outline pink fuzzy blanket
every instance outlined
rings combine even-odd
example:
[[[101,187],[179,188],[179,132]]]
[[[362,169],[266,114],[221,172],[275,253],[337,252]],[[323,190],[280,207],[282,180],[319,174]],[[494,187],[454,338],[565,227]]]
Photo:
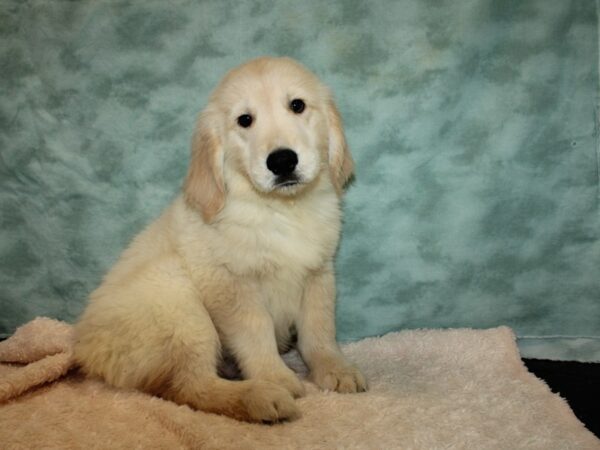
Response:
[[[521,363],[512,332],[507,328],[484,330],[428,330],[406,331],[343,345],[344,354],[363,369],[370,382],[369,393],[350,395],[319,391],[307,381],[307,396],[298,400],[303,416],[297,421],[269,426],[243,423],[224,417],[196,411],[142,393],[115,389],[95,380],[85,380],[73,368],[70,354],[72,334],[71,325],[40,317],[20,328],[0,346],[0,448],[32,448],[189,449],[312,449],[392,449],[600,449],[600,443],[575,417],[564,400],[551,392],[545,384],[529,373]],[[306,370],[296,354],[285,356],[289,365],[304,376]]]

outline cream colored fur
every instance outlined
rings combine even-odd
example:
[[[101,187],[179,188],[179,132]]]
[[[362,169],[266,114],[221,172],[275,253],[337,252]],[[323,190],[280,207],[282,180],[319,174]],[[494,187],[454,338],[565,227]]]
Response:
[[[140,389],[195,408],[251,421],[275,421],[296,418],[299,414],[293,398],[304,394],[303,385],[277,352],[288,348],[292,332],[297,332],[297,347],[311,371],[311,378],[319,387],[346,393],[366,390],[366,382],[361,373],[344,359],[335,341],[334,309],[335,291],[333,260],[340,231],[340,196],[353,168],[338,113],[328,90],[306,68],[287,58],[258,58],[230,72],[216,89],[199,121],[192,145],[192,159],[183,192],[162,215],[135,239],[95,292],[76,326],[75,358],[87,375],[100,377],[115,386]],[[299,184],[279,187],[265,164],[269,152],[282,147],[293,149],[298,155],[297,173]],[[223,351],[233,355],[244,378],[241,382],[222,379],[216,373]],[[307,108],[299,115],[290,110],[290,100],[302,98]],[[249,128],[240,128],[236,117],[250,113],[255,120]]]

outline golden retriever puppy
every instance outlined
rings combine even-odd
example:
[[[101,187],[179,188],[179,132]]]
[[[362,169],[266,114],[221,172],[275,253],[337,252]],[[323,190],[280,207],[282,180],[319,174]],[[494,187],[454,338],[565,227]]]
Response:
[[[290,58],[264,58],[251,61],[229,72],[215,90],[199,118],[192,144],[191,162],[182,193],[155,222],[137,236],[91,297],[88,305],[76,326],[75,358],[83,371],[115,386],[143,390],[191,407],[248,421],[267,422],[292,419],[300,415],[293,399],[304,394],[303,384],[279,357],[296,335],[298,349],[311,372],[311,379],[321,388],[343,392],[365,391],[367,385],[361,373],[344,359],[335,340],[334,310],[335,292],[333,261],[340,232],[340,199],[344,185],[352,174],[353,163],[331,93],[312,73]],[[244,380],[230,380],[219,377],[217,368],[224,352],[234,357]]]

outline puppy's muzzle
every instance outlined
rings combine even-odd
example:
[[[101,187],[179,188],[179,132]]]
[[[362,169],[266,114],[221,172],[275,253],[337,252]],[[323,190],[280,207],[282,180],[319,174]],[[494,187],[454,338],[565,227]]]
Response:
[[[268,156],[266,161],[267,167],[273,174],[277,176],[276,181],[276,186],[284,186],[296,184],[298,182],[298,178],[294,173],[296,167],[298,163],[298,156],[293,150],[286,148],[273,150]]]

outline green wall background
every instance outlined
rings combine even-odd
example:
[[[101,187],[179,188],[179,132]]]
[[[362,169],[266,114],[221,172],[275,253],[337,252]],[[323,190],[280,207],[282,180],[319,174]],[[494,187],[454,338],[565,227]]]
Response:
[[[600,359],[600,239],[598,2],[592,0],[316,1],[128,1],[2,1],[0,9],[0,333],[11,334],[17,326],[39,315],[75,320],[88,295],[131,238],[163,209],[177,193],[186,169],[193,122],[215,84],[228,69],[252,57],[265,54],[293,56],[315,71],[335,92],[357,164],[357,177],[346,198],[344,232],[338,260],[338,335],[345,340],[416,327],[490,327],[503,324],[513,327],[530,353],[580,359]]]

